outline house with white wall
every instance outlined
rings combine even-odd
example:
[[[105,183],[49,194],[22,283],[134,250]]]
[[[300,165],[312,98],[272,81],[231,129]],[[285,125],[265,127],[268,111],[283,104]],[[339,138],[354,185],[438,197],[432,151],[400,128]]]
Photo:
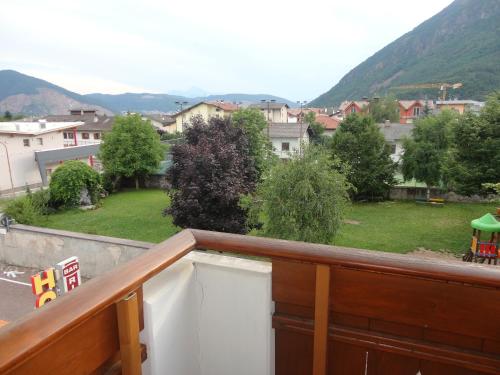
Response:
[[[201,116],[206,122],[212,117],[228,118],[234,111],[238,110],[239,106],[231,103],[226,103],[222,101],[207,101],[205,102],[200,102],[179,112],[172,116],[175,120],[176,126],[175,128],[177,132],[182,132],[190,122],[192,117]]]
[[[383,134],[386,141],[391,147],[391,159],[395,162],[399,162],[404,152],[403,143],[405,138],[409,138],[412,136],[413,124],[405,124],[385,122],[378,125],[382,134]]]
[[[301,144],[303,148],[309,144],[312,133],[312,129],[307,124],[287,123],[271,123],[269,128],[264,129],[264,131],[271,141],[274,153],[281,159],[289,159],[295,154],[299,153],[301,149]]]
[[[0,123],[0,194],[6,194],[24,190],[27,186],[31,188],[37,187],[42,185],[42,181],[35,155],[36,152],[45,150],[60,149],[74,145],[76,131],[84,122],[48,122],[44,120],[34,122],[4,122]],[[57,164],[51,165],[46,166],[50,170],[46,173],[50,174]],[[72,138],[68,137],[72,134]]]
[[[272,123],[288,123],[288,113],[289,107],[286,103],[268,102],[260,102],[262,103],[251,104],[248,108],[255,108],[260,110],[264,116],[266,120]]]

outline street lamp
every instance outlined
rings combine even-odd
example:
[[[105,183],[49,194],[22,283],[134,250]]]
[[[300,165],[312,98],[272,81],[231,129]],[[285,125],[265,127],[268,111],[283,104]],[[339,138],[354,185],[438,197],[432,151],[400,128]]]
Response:
[[[302,110],[304,105],[305,106],[307,103],[307,101],[297,101],[297,105],[298,103],[300,106],[299,120],[300,124],[300,138],[299,151],[299,155],[302,155],[302,151],[303,133],[302,129],[303,119],[303,115]]]
[[[180,114],[183,110],[183,107],[189,103],[186,101],[175,101],[175,104],[179,106],[180,108],[179,112]],[[181,121],[182,125],[182,132],[184,129],[184,113],[182,113],[182,117]]]
[[[14,188],[12,176],[12,172],[10,162],[9,155],[6,143],[0,141],[0,145],[1,144],[4,146],[6,153],[7,162],[8,166],[10,180],[12,193],[13,197],[14,195]]]
[[[270,130],[269,132],[270,126],[270,116],[269,118],[270,112],[270,104],[275,102],[277,101],[273,99],[269,100],[263,99],[261,101],[262,104],[266,104],[267,102],[267,122],[268,120],[267,135],[269,139],[270,137]]]

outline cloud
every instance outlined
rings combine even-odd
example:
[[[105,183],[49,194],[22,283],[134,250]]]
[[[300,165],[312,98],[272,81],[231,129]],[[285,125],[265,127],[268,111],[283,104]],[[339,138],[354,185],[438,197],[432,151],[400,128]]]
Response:
[[[30,73],[79,92],[111,92],[135,90],[161,92],[197,86],[211,92],[241,92],[258,93],[267,92],[295,99],[311,99],[327,90],[352,68],[378,50],[449,4],[452,0],[420,0],[416,9],[414,0],[386,0],[352,3],[337,0],[283,1],[255,0],[251,2],[237,2],[233,0],[221,0],[214,2],[187,0],[180,2],[156,0],[132,1],[104,1],[20,0],[3,3],[0,15],[1,68],[26,69]]]

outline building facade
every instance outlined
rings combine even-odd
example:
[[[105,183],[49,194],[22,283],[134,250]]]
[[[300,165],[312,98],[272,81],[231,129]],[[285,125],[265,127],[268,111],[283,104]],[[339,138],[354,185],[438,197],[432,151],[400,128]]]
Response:
[[[201,102],[183,110],[172,116],[175,120],[175,128],[177,132],[182,132],[189,124],[192,118],[196,116],[201,116],[206,122],[212,117],[219,116],[217,117],[227,118],[235,111],[239,108],[237,105],[229,103],[219,102]]]
[[[41,120],[37,122],[8,122],[0,123],[0,194],[10,193],[23,190],[27,187],[36,187],[41,186],[42,181],[39,169],[36,160],[35,153],[39,151],[64,148],[74,144],[75,136],[77,130],[79,126],[83,125],[83,122],[48,122]],[[50,174],[58,165],[55,163],[47,165],[47,174]],[[73,139],[67,138],[72,135]]]

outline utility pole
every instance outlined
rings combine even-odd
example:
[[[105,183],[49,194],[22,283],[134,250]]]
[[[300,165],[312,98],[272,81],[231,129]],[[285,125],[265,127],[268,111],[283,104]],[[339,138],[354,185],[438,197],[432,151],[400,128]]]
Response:
[[[302,156],[302,152],[303,134],[303,111],[302,113],[303,105],[304,107],[307,103],[307,101],[297,101],[297,105],[298,103],[300,106],[299,120],[300,126],[300,136],[299,151],[299,155]]]
[[[183,106],[187,105],[189,103],[186,101],[175,101],[175,104],[179,106],[180,108],[179,112],[180,114],[183,110]],[[184,113],[182,113],[181,124],[182,122],[182,131],[184,131]]]
[[[269,100],[263,99],[260,102],[264,104],[267,103],[267,119],[268,123],[267,132],[268,139],[270,139],[270,128],[271,124],[270,119],[270,104],[275,102],[277,101],[273,99]]]

